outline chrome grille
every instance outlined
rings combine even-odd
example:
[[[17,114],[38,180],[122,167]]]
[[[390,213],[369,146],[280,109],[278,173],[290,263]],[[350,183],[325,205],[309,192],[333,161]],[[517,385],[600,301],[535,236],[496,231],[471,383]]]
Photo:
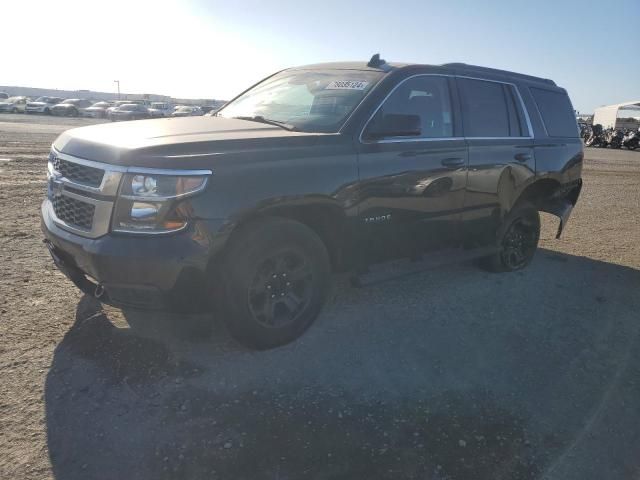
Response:
[[[68,224],[88,230],[92,228],[95,209],[94,205],[65,196],[59,196],[52,199],[53,208],[57,218]]]
[[[52,163],[54,170],[58,172],[64,177],[74,182],[97,188],[101,185],[104,174],[104,170],[77,163],[70,162],[60,158],[51,152],[49,159]]]

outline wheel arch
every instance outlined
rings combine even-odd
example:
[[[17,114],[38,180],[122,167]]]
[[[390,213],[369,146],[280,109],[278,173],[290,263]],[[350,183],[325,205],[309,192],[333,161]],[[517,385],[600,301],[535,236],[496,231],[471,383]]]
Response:
[[[225,233],[226,239],[223,246],[215,255],[211,263],[218,264],[217,259],[221,258],[237,236],[242,234],[244,230],[254,223],[272,217],[285,218],[296,221],[308,227],[318,236],[325,246],[329,255],[332,271],[343,271],[349,268],[349,252],[353,245],[353,228],[342,206],[331,198],[316,197],[312,198],[281,200],[275,203],[259,206],[241,214],[231,221]]]
[[[555,179],[547,177],[545,178],[538,179],[526,186],[522,191],[515,199],[511,208],[521,202],[527,201],[533,204],[540,210],[544,210],[545,201],[552,197],[555,193],[561,189],[561,183]]]

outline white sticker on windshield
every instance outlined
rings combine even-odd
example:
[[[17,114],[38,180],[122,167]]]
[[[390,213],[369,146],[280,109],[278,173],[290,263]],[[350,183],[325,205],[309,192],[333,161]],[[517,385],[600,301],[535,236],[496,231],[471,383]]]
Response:
[[[367,86],[369,82],[361,81],[345,80],[340,81],[334,81],[328,84],[326,88],[328,90],[364,90]]]

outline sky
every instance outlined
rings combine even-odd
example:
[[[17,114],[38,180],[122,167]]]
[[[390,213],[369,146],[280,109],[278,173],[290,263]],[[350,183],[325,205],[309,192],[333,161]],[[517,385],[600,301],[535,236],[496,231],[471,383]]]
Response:
[[[616,0],[614,18],[609,8],[594,7],[589,0],[436,0],[327,0],[308,2],[301,0],[37,0],[3,0],[0,18],[4,19],[0,34],[0,85],[115,91],[117,78],[123,92],[163,94],[181,98],[230,98],[267,75],[284,68],[312,63],[349,60],[367,61],[376,52],[389,61],[435,64],[461,62],[504,69],[550,78],[568,90],[577,111],[590,114],[596,106],[640,99],[640,62],[637,55],[638,30],[633,27],[640,17],[640,0]]]

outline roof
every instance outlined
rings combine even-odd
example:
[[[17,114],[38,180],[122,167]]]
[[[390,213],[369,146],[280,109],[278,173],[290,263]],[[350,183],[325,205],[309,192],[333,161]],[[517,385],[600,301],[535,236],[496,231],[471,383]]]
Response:
[[[637,110],[640,106],[640,100],[636,100],[638,101],[632,101],[615,104],[599,107],[598,110],[601,109],[607,109],[626,110],[624,109],[631,110]]]
[[[393,69],[397,69],[411,65],[406,63],[386,62],[383,64],[386,68],[372,67],[367,66],[367,62],[359,61],[351,61],[349,62],[336,62],[312,64],[291,68],[295,70],[299,69],[306,70],[325,69],[348,70],[377,71],[384,71],[390,67]]]
[[[339,70],[383,71],[396,70],[405,68],[428,67],[436,69],[440,68],[444,70],[452,70],[457,74],[478,75],[508,78],[522,80],[535,83],[541,83],[552,86],[556,86],[555,82],[549,79],[508,71],[479,66],[462,63],[449,63],[437,65],[395,62],[386,62],[379,67],[369,67],[365,61],[353,61],[349,62],[339,62],[312,64],[292,68],[296,70],[334,69]]]

